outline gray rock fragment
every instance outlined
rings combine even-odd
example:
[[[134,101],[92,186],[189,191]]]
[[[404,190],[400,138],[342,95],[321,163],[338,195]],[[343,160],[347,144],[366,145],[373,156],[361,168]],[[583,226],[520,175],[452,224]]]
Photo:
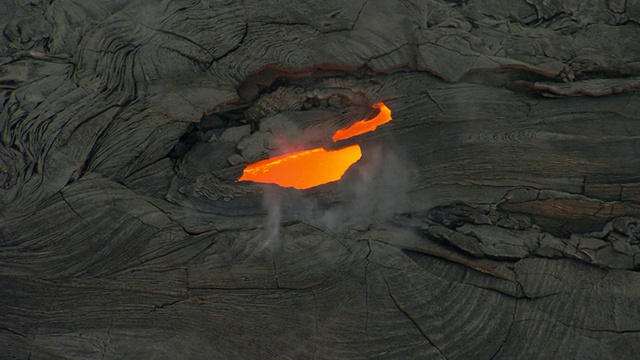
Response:
[[[237,154],[233,154],[227,158],[227,161],[233,166],[244,163],[245,161],[245,160],[241,155]]]
[[[614,220],[612,224],[614,230],[622,234],[629,236],[634,236],[637,232],[636,226],[639,221],[636,219],[625,217],[621,217],[623,218],[618,218]]]
[[[260,122],[260,130],[263,131],[269,132],[275,135],[284,134],[284,135],[295,134],[298,132],[298,127],[284,114],[275,114],[277,115],[270,116],[264,119]]]
[[[430,218],[448,227],[456,227],[466,223],[479,224],[491,224],[492,222],[488,215],[483,214],[480,210],[464,204],[458,204],[460,205],[449,206],[435,209],[430,213]]]
[[[627,238],[623,236],[616,233],[611,233],[607,238],[611,245],[614,251],[624,254],[633,256],[633,251],[629,242]]]
[[[245,137],[238,143],[237,148],[240,152],[243,158],[250,162],[258,160],[265,157],[268,153],[266,146],[268,139],[271,135],[264,132],[258,132]]]
[[[598,264],[604,265],[611,268],[618,269],[630,269],[634,267],[634,256],[630,256],[625,253],[621,253],[617,251],[612,247],[606,247],[597,251],[594,262]]]
[[[535,189],[527,188],[520,188],[511,190],[505,195],[504,200],[515,203],[522,202],[531,201],[536,199],[540,193],[540,191]]]
[[[209,130],[207,131],[198,131],[197,133],[198,141],[202,142],[206,142],[208,141],[215,135],[214,130]]]
[[[521,259],[527,256],[533,252],[537,247],[537,242],[540,235],[539,231],[530,229],[526,230],[515,230],[505,229],[494,226],[465,224],[458,229],[462,234],[468,235],[477,238],[480,242],[480,249],[486,255],[501,258]]]
[[[428,232],[431,235],[439,239],[447,242],[455,246],[468,253],[478,257],[483,257],[484,254],[480,247],[478,239],[462,234],[458,232],[442,226],[436,225],[429,227]]]
[[[572,238],[574,238],[578,239],[578,248],[583,249],[597,250],[608,245],[606,242],[601,240],[601,239],[590,237],[584,237],[577,235],[572,235]]]
[[[230,142],[238,142],[244,137],[250,134],[251,130],[251,125],[244,125],[240,126],[232,127],[223,132],[219,140]]]
[[[552,258],[556,258],[563,257],[566,244],[560,239],[548,234],[542,234],[539,243],[539,247],[535,250],[535,254],[540,256]]]

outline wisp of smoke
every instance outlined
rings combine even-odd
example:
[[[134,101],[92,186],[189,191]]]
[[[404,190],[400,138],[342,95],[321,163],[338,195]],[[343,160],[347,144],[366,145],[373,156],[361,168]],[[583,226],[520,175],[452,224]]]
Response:
[[[402,157],[392,150],[394,147],[392,143],[385,142],[377,144],[368,144],[363,150],[363,158],[351,168],[340,181],[329,188],[328,198],[322,198],[328,193],[321,190],[310,197],[308,193],[291,191],[269,184],[263,186],[263,201],[267,214],[263,230],[257,235],[258,251],[273,250],[282,245],[278,242],[283,214],[329,231],[333,232],[353,219],[363,219],[371,223],[382,222],[391,218],[394,214],[405,211],[408,201],[410,167]],[[290,142],[290,138],[285,136],[275,139],[279,149],[291,150],[296,144]]]
[[[403,159],[387,147],[379,145],[367,148],[360,163],[354,168],[354,172],[340,184],[340,190],[343,195],[342,203],[324,212],[322,219],[325,225],[333,228],[341,225],[353,218],[363,218],[372,223],[386,220],[395,214],[404,210],[408,202],[409,178],[409,168]]]
[[[264,246],[266,247],[273,244],[273,243],[279,236],[280,225],[282,218],[282,212],[281,199],[277,190],[272,187],[265,187],[264,196],[264,204],[267,209],[267,217],[264,232]]]
[[[408,203],[409,177],[409,166],[399,155],[383,145],[367,146],[365,155],[335,186],[324,200],[320,192],[310,196],[305,194],[282,190],[273,186],[265,186],[263,199],[267,214],[265,226],[260,241],[265,247],[278,245],[277,241],[283,214],[321,228],[333,232],[354,219],[363,219],[370,223],[383,222],[390,219],[395,214],[405,211]]]

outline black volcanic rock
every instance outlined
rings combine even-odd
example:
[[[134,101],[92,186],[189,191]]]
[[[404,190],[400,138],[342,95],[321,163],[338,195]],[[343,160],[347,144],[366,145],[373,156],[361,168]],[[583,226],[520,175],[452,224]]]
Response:
[[[121,358],[469,359],[560,358],[636,359],[640,349],[640,114],[640,6],[632,1],[451,0],[273,1],[72,1],[5,0],[0,11],[0,261],[0,353],[8,359]],[[246,163],[296,150],[318,147],[332,149],[359,143],[364,156],[338,181],[303,191],[238,181]],[[337,130],[372,115],[371,105],[382,100],[392,111],[393,120],[370,133],[335,143],[330,136]]]

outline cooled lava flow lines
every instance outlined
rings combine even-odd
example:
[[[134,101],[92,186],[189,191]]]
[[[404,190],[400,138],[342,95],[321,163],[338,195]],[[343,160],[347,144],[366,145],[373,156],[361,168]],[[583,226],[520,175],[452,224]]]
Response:
[[[360,146],[356,144],[335,150],[326,150],[322,147],[285,154],[272,158],[259,161],[249,165],[244,169],[242,177],[237,181],[250,181],[264,183],[273,183],[283,187],[292,187],[298,189],[307,189],[341,179],[345,172],[363,156]],[[345,128],[339,129],[332,137],[334,142],[350,138],[376,130],[378,126],[391,121],[391,111],[384,103],[380,102],[372,106],[381,110],[374,118],[359,121]]]

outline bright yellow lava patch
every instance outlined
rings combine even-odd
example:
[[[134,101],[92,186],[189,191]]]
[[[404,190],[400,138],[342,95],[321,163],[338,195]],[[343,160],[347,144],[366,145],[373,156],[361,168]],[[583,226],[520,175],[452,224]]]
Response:
[[[329,151],[322,148],[318,148],[286,154],[251,164],[246,167],[239,181],[252,181],[264,183],[273,183],[283,187],[292,187],[298,189],[306,189],[327,183],[339,180],[350,166],[359,160],[362,155],[360,145],[353,145],[341,149]]]

